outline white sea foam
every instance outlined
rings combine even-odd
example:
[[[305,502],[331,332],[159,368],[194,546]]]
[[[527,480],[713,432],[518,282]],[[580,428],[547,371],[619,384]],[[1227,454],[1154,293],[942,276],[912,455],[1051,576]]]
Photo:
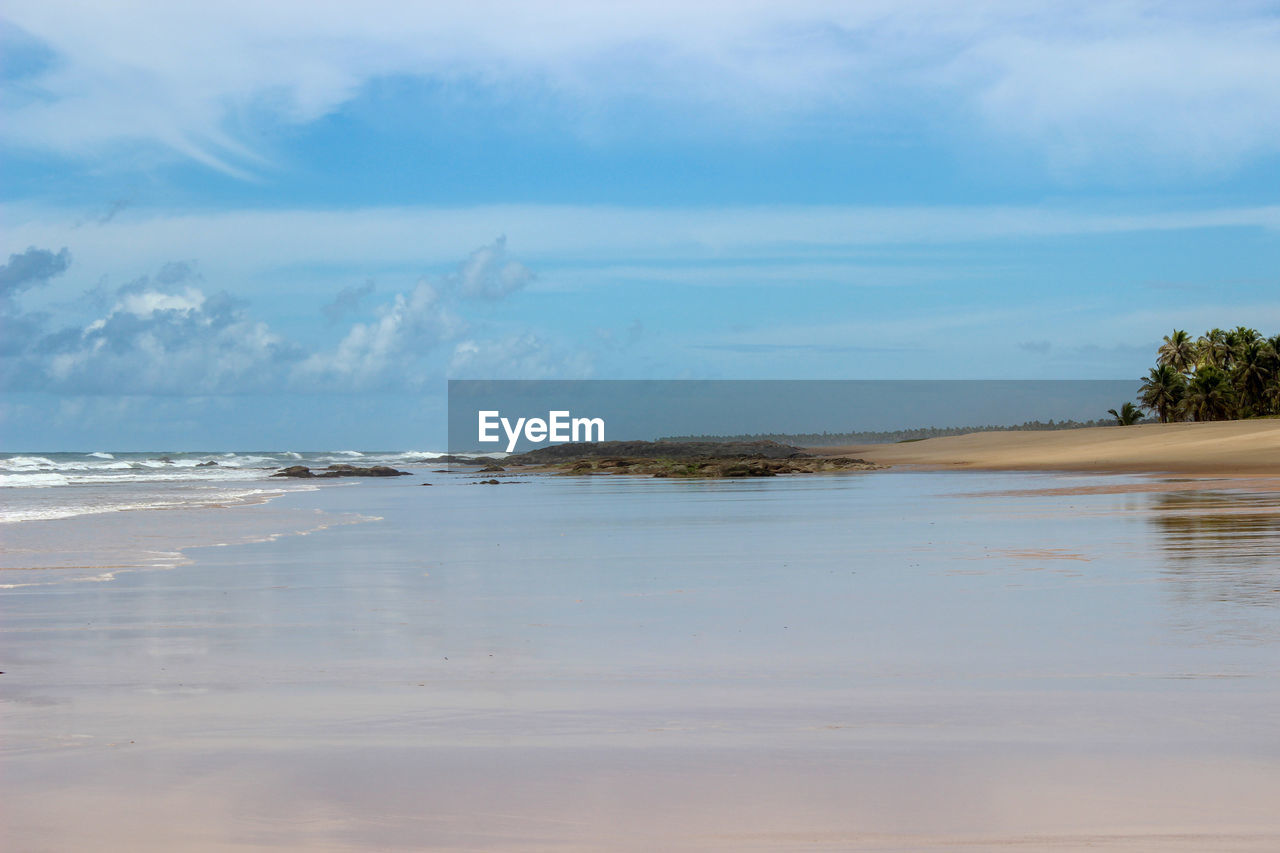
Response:
[[[406,451],[389,455],[381,458],[389,462],[395,462],[408,463],[420,460],[432,460],[440,458],[447,454],[431,451]]]
[[[279,468],[300,464],[318,468],[340,462],[364,465],[384,464],[403,469],[426,463],[444,454],[434,451],[336,451],[305,453],[293,452],[96,452],[0,455],[0,523],[52,519],[125,510],[141,510],[204,505],[241,500],[256,488],[278,491],[299,489],[300,484],[269,479]]]
[[[211,489],[207,487],[173,490],[107,494],[94,493],[92,503],[79,499],[49,502],[34,502],[23,505],[0,505],[0,524],[28,521],[49,520],[124,511],[206,507],[251,502],[259,496],[280,494],[285,491],[311,490],[317,487],[308,485],[274,489],[254,488],[231,488]]]
[[[45,457],[35,456],[14,456],[0,461],[0,470],[17,471],[55,470],[59,465],[52,460]]]
[[[0,474],[0,487],[33,488],[44,488],[67,485],[68,480],[64,475],[51,472],[34,472],[30,473],[8,473]]]

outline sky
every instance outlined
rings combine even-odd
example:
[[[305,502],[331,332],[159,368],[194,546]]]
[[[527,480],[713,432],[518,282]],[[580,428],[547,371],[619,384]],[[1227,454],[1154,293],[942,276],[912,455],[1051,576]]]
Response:
[[[768,379],[1135,378],[1143,375],[1170,329],[1246,325],[1280,333],[1280,4],[1269,2],[694,2],[406,4],[402,2],[82,2],[7,0],[0,30],[0,450],[429,448],[443,446],[446,379]]]

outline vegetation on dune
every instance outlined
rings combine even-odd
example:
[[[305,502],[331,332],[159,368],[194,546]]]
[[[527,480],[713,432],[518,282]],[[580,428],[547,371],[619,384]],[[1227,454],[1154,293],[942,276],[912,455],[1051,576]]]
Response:
[[[1157,352],[1157,364],[1149,372],[1140,389],[1140,403],[1155,412],[1160,422],[1221,420],[1280,415],[1280,334],[1267,338],[1254,329],[1241,326],[1231,330],[1213,329],[1194,340],[1185,330],[1175,330],[1165,337]],[[1110,411],[1122,424],[1121,413]]]
[[[1144,415],[1143,410],[1137,407],[1131,402],[1125,402],[1118,412],[1115,408],[1107,411],[1114,417],[1118,425],[1131,425],[1140,421]]]
[[[854,444],[873,444],[910,442],[939,437],[959,435],[988,431],[1053,431],[1111,425],[1111,420],[1093,420],[1087,421],[1057,420],[1024,422],[1017,425],[975,425],[944,427],[931,427],[881,431],[824,432],[820,433],[769,433],[726,435],[695,435],[662,437],[661,442],[677,442],[773,441],[803,447],[830,447]]]

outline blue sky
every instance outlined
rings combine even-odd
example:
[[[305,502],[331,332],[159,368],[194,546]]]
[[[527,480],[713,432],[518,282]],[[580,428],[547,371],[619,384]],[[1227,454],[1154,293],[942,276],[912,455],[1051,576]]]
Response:
[[[428,447],[442,443],[445,378],[1120,378],[1141,376],[1170,328],[1249,325],[1280,332],[1280,17],[1276,3],[693,3],[596,4],[468,3],[465,9],[397,3],[77,3],[13,0],[0,27],[0,260],[1,449]]]

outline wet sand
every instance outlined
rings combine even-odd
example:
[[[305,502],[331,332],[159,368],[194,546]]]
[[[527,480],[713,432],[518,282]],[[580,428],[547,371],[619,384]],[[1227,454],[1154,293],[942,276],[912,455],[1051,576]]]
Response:
[[[905,465],[936,469],[1037,470],[1183,474],[1202,476],[1239,476],[1280,475],[1280,418],[1225,422],[1156,424],[1049,431],[1009,431],[985,432],[885,445],[856,445],[834,448],[813,448],[812,452],[834,456],[853,455],[881,465]]]
[[[1218,486],[1172,492],[1124,491],[1137,477],[891,471],[746,482],[538,477],[494,489],[450,481],[369,483],[296,494],[237,512],[376,519],[263,542],[186,550],[190,563],[89,584],[72,582],[0,591],[1,841],[13,850],[963,850],[1260,851],[1280,848],[1280,663],[1280,494]],[[117,525],[150,524],[142,513],[116,519]]]

